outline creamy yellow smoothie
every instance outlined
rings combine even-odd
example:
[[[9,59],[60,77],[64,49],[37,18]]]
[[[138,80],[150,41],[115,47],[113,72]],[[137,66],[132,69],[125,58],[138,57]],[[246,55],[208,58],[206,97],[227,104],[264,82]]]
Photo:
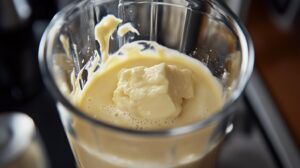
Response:
[[[109,55],[109,40],[112,34],[122,21],[109,14],[95,27],[95,36],[100,45],[101,57],[100,67],[96,72],[90,71],[87,81],[82,90],[78,86],[73,96],[75,105],[83,111],[100,120],[119,126],[128,128],[149,130],[171,128],[202,120],[219,110],[223,106],[222,91],[221,85],[204,64],[177,51],[167,48],[152,41],[136,41],[124,44],[116,53]],[[130,31],[137,34],[139,32],[128,23],[118,29],[118,34],[122,36]]]
[[[207,67],[199,61],[175,50],[163,46],[153,41],[136,41],[124,44],[118,51],[112,54],[109,53],[109,41],[114,31],[120,36],[124,36],[129,32],[138,35],[140,34],[129,22],[118,27],[123,21],[109,14],[95,27],[95,35],[100,47],[100,56],[92,60],[85,69],[80,71],[77,78],[73,77],[73,91],[70,96],[73,102],[81,111],[98,120],[124,128],[139,130],[162,130],[185,125],[203,120],[220,110],[224,104],[221,84],[211,73]],[[79,167],[90,168],[103,167],[107,168],[114,167],[158,168],[173,167],[200,167],[211,168],[216,155],[218,143],[209,146],[210,136],[214,127],[209,125],[200,131],[176,138],[172,137],[154,137],[150,138],[134,137],[96,128],[97,127],[87,123],[75,117],[72,120],[72,128],[75,135],[69,136],[70,143],[77,159]],[[81,79],[84,70],[87,71],[86,82],[83,87]],[[66,110],[59,105],[61,111]],[[61,38],[62,42],[67,40]]]

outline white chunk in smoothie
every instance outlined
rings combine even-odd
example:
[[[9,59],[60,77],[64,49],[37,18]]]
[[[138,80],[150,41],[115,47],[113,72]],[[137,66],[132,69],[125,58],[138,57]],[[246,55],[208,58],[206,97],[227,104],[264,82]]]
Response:
[[[221,84],[211,73],[207,67],[199,61],[175,50],[167,48],[153,41],[136,41],[124,44],[118,51],[113,54],[109,54],[109,39],[117,27],[123,21],[111,15],[107,15],[95,28],[96,39],[100,45],[101,64],[99,69],[88,76],[88,80],[82,90],[73,92],[74,102],[78,108],[99,120],[119,126],[129,128],[136,129],[153,130],[171,128],[203,120],[221,109],[224,103]],[[137,30],[127,23],[120,27],[118,35],[123,36],[128,32],[139,34]],[[81,87],[73,87],[78,89]]]

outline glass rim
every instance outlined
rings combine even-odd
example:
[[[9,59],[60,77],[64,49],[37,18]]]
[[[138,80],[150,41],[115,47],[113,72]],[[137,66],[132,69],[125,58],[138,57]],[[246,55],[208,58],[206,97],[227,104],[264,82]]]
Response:
[[[222,15],[226,14],[227,17],[225,17],[228,22],[229,18],[231,22],[236,31],[236,33],[240,39],[241,51],[242,58],[241,65],[236,87],[232,92],[227,103],[218,111],[203,120],[177,127],[159,130],[138,130],[127,128],[122,127],[105,122],[94,118],[83,112],[77,108],[69,101],[65,97],[60,91],[56,84],[53,76],[48,66],[47,59],[48,54],[47,50],[49,37],[49,32],[60,22],[67,12],[73,9],[83,2],[81,1],[72,3],[67,6],[62,10],[55,15],[48,26],[43,34],[40,44],[39,49],[39,64],[43,80],[46,86],[52,97],[56,99],[56,103],[60,103],[72,113],[78,117],[96,126],[122,133],[129,134],[145,136],[172,136],[185,134],[194,132],[203,128],[213,122],[218,121],[228,116],[232,112],[230,108],[237,100],[240,96],[249,80],[253,70],[254,62],[254,50],[253,46],[252,41],[245,27],[239,20],[235,14],[223,3],[209,0],[201,0],[211,4],[215,5],[224,12]],[[115,0],[106,0],[105,2]]]

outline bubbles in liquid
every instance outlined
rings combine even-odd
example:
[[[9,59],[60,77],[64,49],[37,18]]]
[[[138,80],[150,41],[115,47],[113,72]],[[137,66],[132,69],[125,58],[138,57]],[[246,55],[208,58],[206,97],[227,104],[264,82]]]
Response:
[[[130,117],[130,123],[132,127],[138,130],[142,130],[147,129],[147,130],[152,129],[159,129],[170,128],[174,126],[175,122],[176,119],[162,119],[152,120],[144,118],[139,118],[141,117],[134,116],[134,114],[128,113]]]
[[[118,126],[139,130],[153,130],[162,129],[173,128],[176,126],[182,125],[182,120],[176,118],[164,119],[155,119],[157,120],[152,119],[142,118],[130,112],[121,110],[114,105],[99,105],[96,113],[92,113],[92,115],[96,117],[94,118],[103,119],[105,116],[105,120],[106,120],[117,125]],[[207,118],[211,113],[210,113],[208,108],[205,108],[200,111],[202,112],[197,114],[197,119],[200,121]],[[87,109],[93,109],[93,107],[87,105]],[[93,101],[90,99],[88,99],[88,101]]]
[[[156,119],[158,120],[143,118],[137,116],[133,113],[132,113],[125,111],[120,110],[120,109],[113,105],[99,105],[99,107],[96,114],[93,113],[96,117],[100,119],[104,116],[113,123],[118,123],[119,126],[124,126],[130,128],[132,128],[138,130],[162,129],[174,127],[174,124],[176,124],[176,119]],[[88,106],[87,107],[88,109],[92,109],[92,107]],[[92,100],[88,98],[88,101],[92,101]]]

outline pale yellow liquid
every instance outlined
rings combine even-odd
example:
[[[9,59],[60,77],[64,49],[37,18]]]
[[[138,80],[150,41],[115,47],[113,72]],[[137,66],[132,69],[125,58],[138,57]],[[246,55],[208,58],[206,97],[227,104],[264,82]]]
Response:
[[[178,52],[167,48],[160,45],[155,42],[145,41],[138,41],[124,45],[113,55],[108,54],[108,44],[109,37],[120,21],[112,17],[105,19],[106,23],[99,26],[101,31],[96,31],[96,35],[100,42],[101,51],[103,58],[98,70],[94,73],[96,59],[88,71],[87,82],[82,90],[79,86],[79,79],[73,83],[74,89],[71,96],[74,104],[81,110],[97,120],[120,127],[141,130],[157,130],[168,129],[198,122],[207,118],[222,108],[223,104],[222,88],[219,82],[213,76],[206,66],[196,60]],[[77,159],[78,166],[84,168],[96,168],[100,167],[109,168],[121,167],[146,168],[174,167],[191,168],[212,168],[215,159],[218,143],[210,144],[211,135],[215,127],[214,125],[208,125],[204,128],[196,132],[184,135],[167,137],[152,137],[131,135],[104,129],[94,125],[74,116],[72,119],[72,127],[76,135],[68,134],[72,149]],[[174,65],[180,68],[189,69],[192,73],[194,96],[190,99],[183,101],[181,114],[174,118],[168,118],[152,120],[145,118],[136,117],[129,112],[120,110],[114,103],[112,99],[113,93],[117,86],[119,72],[124,68],[129,68],[140,66],[150,67],[162,63],[169,65]],[[59,111],[66,111],[62,106]]]
[[[221,108],[223,104],[221,84],[212,75],[208,69],[201,63],[187,56],[176,51],[164,47],[154,42],[141,41],[150,45],[154,48],[153,49],[143,50],[144,46],[139,41],[128,44],[126,44],[115,54],[110,56],[106,63],[94,74],[90,76],[83,90],[73,95],[76,106],[80,108],[83,111],[100,120],[123,127],[137,129],[149,130],[170,128],[188,124],[197,121],[203,120]],[[169,65],[175,65],[180,68],[185,68],[191,70],[194,90],[194,95],[191,99],[185,100],[182,105],[182,111],[179,116],[175,118],[156,120],[151,120],[144,118],[138,118],[129,112],[123,111],[117,108],[112,100],[114,90],[116,89],[118,80],[118,73],[124,68],[129,68],[139,66],[144,66],[149,67],[161,63],[165,63]],[[118,55],[118,53],[122,53],[122,55]]]
[[[193,158],[193,160],[186,161],[184,160],[174,160],[173,163],[165,164],[153,161],[152,162],[146,161],[141,161],[137,159],[131,158],[127,160],[120,160],[116,157],[119,155],[107,155],[104,153],[97,151],[91,151],[87,149],[72,139],[71,143],[73,151],[77,159],[77,167],[80,168],[121,168],[125,167],[136,168],[214,168],[216,159],[217,159],[218,153],[221,147],[221,143],[211,149],[211,151],[206,152],[206,154],[202,156],[197,158]],[[164,154],[160,154],[157,156],[161,156]],[[156,159],[159,160],[161,159]]]
[[[122,127],[134,129],[152,130],[173,128],[203,120],[219,110],[223,106],[222,90],[218,81],[213,77],[208,69],[201,63],[185,55],[173,50],[164,47],[154,42],[146,42],[153,46],[154,50],[148,50],[140,51],[144,47],[138,44],[139,42],[124,45],[116,54],[110,56],[106,63],[96,72],[88,77],[88,81],[82,90],[77,90],[73,95],[75,105],[92,117],[104,122]],[[94,168],[103,167],[107,168],[122,167],[137,167],[135,168],[162,167],[209,168],[213,166],[217,151],[218,143],[208,145],[214,126],[209,126],[195,133],[178,137],[164,138],[153,138],[129,136],[102,129],[85,122],[77,118],[73,118],[73,128],[76,133],[76,140],[70,134],[69,138],[71,145],[77,159],[79,167],[86,168]],[[151,66],[162,62],[191,70],[193,74],[193,84],[195,92],[194,97],[183,104],[183,110],[178,118],[173,119],[157,120],[149,120],[132,116],[126,112],[119,110],[114,104],[112,100],[113,92],[117,84],[117,76],[119,71],[123,68],[127,68],[140,65],[147,66]],[[122,52],[122,56],[118,55]]]

